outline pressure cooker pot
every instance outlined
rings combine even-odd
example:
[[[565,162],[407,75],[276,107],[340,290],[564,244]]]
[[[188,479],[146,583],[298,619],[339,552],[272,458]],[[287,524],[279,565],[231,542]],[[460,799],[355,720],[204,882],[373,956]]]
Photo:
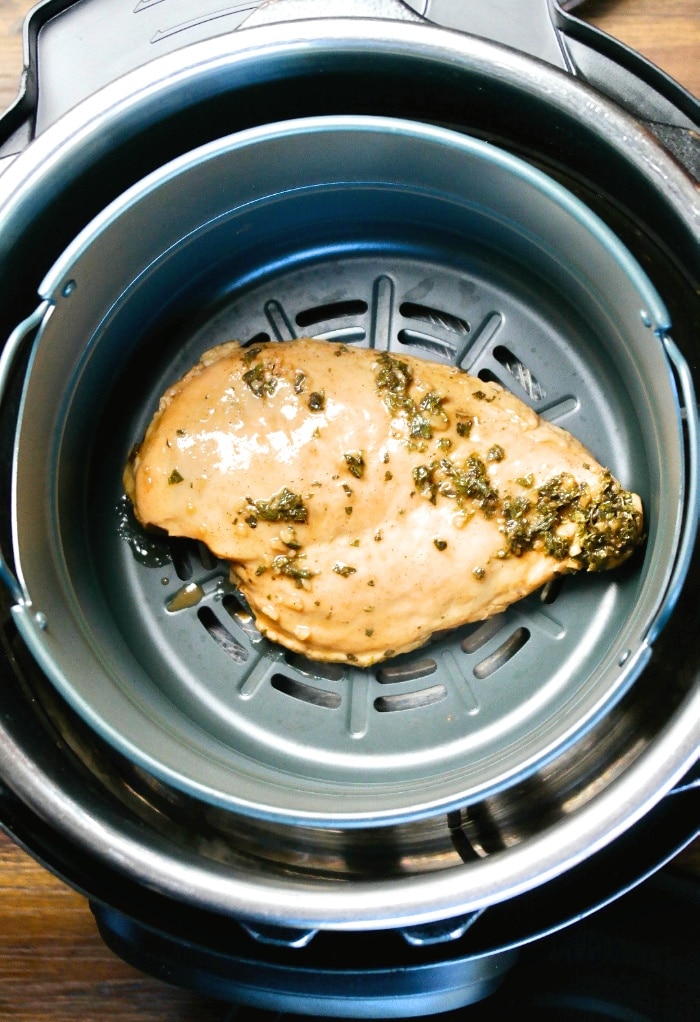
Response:
[[[43,108],[46,123],[0,175],[0,213],[6,337],[0,368],[3,437],[12,441],[12,474],[0,568],[8,610],[8,641],[18,681],[6,691],[0,770],[18,820],[31,817],[100,871],[196,914],[235,919],[260,939],[292,947],[322,933],[398,930],[423,947],[463,936],[483,910],[538,890],[584,867],[681,790],[692,799],[700,714],[693,638],[698,623],[697,202],[681,102],[673,154],[637,119],[570,72],[512,48],[435,24],[401,4],[359,5],[353,17],[309,17],[308,5],[282,0],[263,6],[237,29],[144,61],[63,110]],[[264,639],[224,565],[199,544],[141,530],[122,491],[121,470],[168,386],[218,342],[282,344],[298,336],[421,356],[503,384],[541,415],[566,427],[644,501],[647,540],[641,550],[617,572],[563,578],[490,620],[435,636],[424,648],[368,668],[314,662]],[[669,855],[695,830],[688,815],[684,826],[668,825]]]

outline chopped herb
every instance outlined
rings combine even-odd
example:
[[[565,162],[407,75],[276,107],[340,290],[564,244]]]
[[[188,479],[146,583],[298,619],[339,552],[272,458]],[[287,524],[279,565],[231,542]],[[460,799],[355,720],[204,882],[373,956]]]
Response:
[[[305,382],[306,378],[304,373],[301,370],[297,370],[295,374],[294,385],[294,390],[296,394],[303,393],[305,388]]]
[[[250,515],[245,518],[246,525],[247,524],[253,529],[257,527],[258,518],[254,515]]]
[[[420,403],[419,407],[422,411],[426,411],[430,413],[439,413],[442,411],[443,397],[436,392],[430,392],[424,396]]]
[[[246,498],[248,504],[255,508],[258,517],[266,521],[273,522],[281,521],[305,523],[308,517],[308,511],[300,495],[292,492],[287,487],[283,487],[279,492],[269,499],[253,500],[250,496]]]
[[[371,637],[374,633],[374,629],[370,627],[365,629],[365,634],[367,637]]]
[[[180,437],[183,437],[187,435],[186,431],[182,428],[178,428],[177,430],[176,428],[176,435]]]
[[[259,346],[254,346],[244,350],[243,359],[244,363],[249,366],[261,352],[262,348]]]
[[[383,538],[383,534],[381,529],[378,529],[373,538],[375,542],[380,542]]]
[[[515,480],[518,485],[522,487],[527,489],[531,488],[534,484],[534,475],[530,472],[527,476],[520,477]]]
[[[349,505],[344,508],[346,515],[350,516],[353,512],[353,507]]]
[[[168,484],[173,485],[182,482],[184,478],[179,471],[175,467],[168,478]]]
[[[393,478],[393,474],[391,471],[387,470],[385,473],[384,477],[385,481],[391,481]]]
[[[487,451],[487,460],[490,462],[499,462],[503,460],[505,456],[505,453],[503,449],[500,445],[495,444]]]
[[[424,465],[414,466],[412,470],[413,479],[421,495],[435,505],[437,497],[438,486],[434,479],[435,468],[437,467],[435,462],[428,466]]]
[[[312,412],[321,411],[325,408],[325,393],[322,391],[318,392],[313,392],[309,395],[308,406]]]
[[[350,473],[357,478],[361,478],[364,474],[365,466],[363,455],[361,451],[355,452],[348,452],[344,454],[344,459]]]
[[[266,373],[264,364],[261,362],[245,373],[242,378],[253,394],[257,397],[261,398],[272,395],[275,391],[277,386],[277,379]]]
[[[376,385],[379,390],[386,390],[396,393],[404,393],[413,379],[413,371],[407,363],[392,356],[387,352],[382,352],[378,357],[377,362],[379,369],[375,377]]]
[[[472,569],[472,575],[478,580],[483,580],[486,573],[484,568],[480,566],[477,566]]]
[[[433,542],[438,551],[444,551],[447,546],[447,542],[442,539],[436,538]]]
[[[409,426],[409,436],[413,439],[430,439],[432,435],[432,427],[429,421],[419,410],[414,401],[408,394],[408,390],[413,380],[413,371],[407,363],[392,356],[387,352],[382,352],[377,359],[378,369],[375,376],[376,387],[383,398],[386,407],[391,414],[405,416]]]
[[[492,487],[484,464],[479,457],[472,453],[464,462],[461,469],[448,458],[441,459],[440,467],[446,478],[439,485],[438,489],[441,494],[459,501],[468,498],[476,502],[487,517],[492,516],[498,501],[498,492]]]
[[[471,417],[458,413],[459,419],[456,425],[457,434],[461,437],[466,438],[470,435],[473,425],[473,420]]]
[[[353,492],[352,488],[346,483],[343,483],[342,486],[343,490],[348,497],[352,496]]]
[[[333,571],[343,577],[347,577],[355,573],[357,569],[348,565],[341,563],[336,563],[333,567]]]
[[[296,584],[297,588],[302,588],[304,581],[313,577],[315,573],[311,569],[298,565],[299,556],[295,555],[278,555],[273,558],[272,564],[272,568],[280,574],[294,579]]]
[[[439,450],[449,450],[452,446],[452,442],[450,438],[446,437],[441,437],[437,442],[437,446]]]
[[[256,569],[255,574],[256,576],[260,576],[265,573],[268,569],[269,568],[265,565],[261,564]]]

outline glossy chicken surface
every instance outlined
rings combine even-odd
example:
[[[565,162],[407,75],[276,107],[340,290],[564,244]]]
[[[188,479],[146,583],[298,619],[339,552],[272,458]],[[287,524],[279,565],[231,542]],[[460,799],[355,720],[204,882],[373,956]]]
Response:
[[[640,497],[623,489],[573,436],[547,422],[498,384],[482,382],[459,369],[393,353],[360,349],[322,340],[304,339],[242,347],[234,342],[211,349],[185,377],[166,392],[144,438],[125,466],[124,484],[140,523],[204,542],[216,556],[230,562],[232,579],[248,600],[258,628],[272,640],[313,659],[343,661],[365,666],[422,645],[435,633],[496,614],[562,572],[615,568],[641,542],[643,525]]]

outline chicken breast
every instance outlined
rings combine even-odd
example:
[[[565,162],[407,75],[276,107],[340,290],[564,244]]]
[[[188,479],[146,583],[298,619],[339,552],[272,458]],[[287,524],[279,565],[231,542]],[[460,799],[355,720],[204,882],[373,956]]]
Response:
[[[272,640],[316,660],[349,661],[364,667],[424,644],[434,633],[496,614],[564,571],[606,569],[620,564],[642,539],[643,521],[640,497],[625,490],[569,433],[549,423],[499,385],[474,378],[455,367],[320,340],[302,339],[244,347],[232,342],[213,349],[164,395],[141,444],[132,454],[124,471],[124,484],[140,523],[203,542],[216,556],[230,562],[232,579],[248,600],[258,628]]]

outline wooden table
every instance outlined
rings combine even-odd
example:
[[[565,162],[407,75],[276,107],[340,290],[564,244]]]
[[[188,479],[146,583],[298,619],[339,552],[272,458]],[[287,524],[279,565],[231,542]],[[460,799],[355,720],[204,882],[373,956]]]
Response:
[[[46,871],[0,833],[0,1021],[23,1022],[97,1022],[222,1022],[236,1013],[234,1008],[212,1002],[145,977],[109,952],[97,934],[94,920],[84,899]],[[626,42],[667,71],[694,94],[700,96],[700,7],[697,0],[590,0],[577,12],[604,30]],[[22,65],[22,21],[32,5],[31,0],[0,0],[0,109],[4,109],[16,97]],[[682,865],[697,872],[700,850],[696,847],[684,855]]]

